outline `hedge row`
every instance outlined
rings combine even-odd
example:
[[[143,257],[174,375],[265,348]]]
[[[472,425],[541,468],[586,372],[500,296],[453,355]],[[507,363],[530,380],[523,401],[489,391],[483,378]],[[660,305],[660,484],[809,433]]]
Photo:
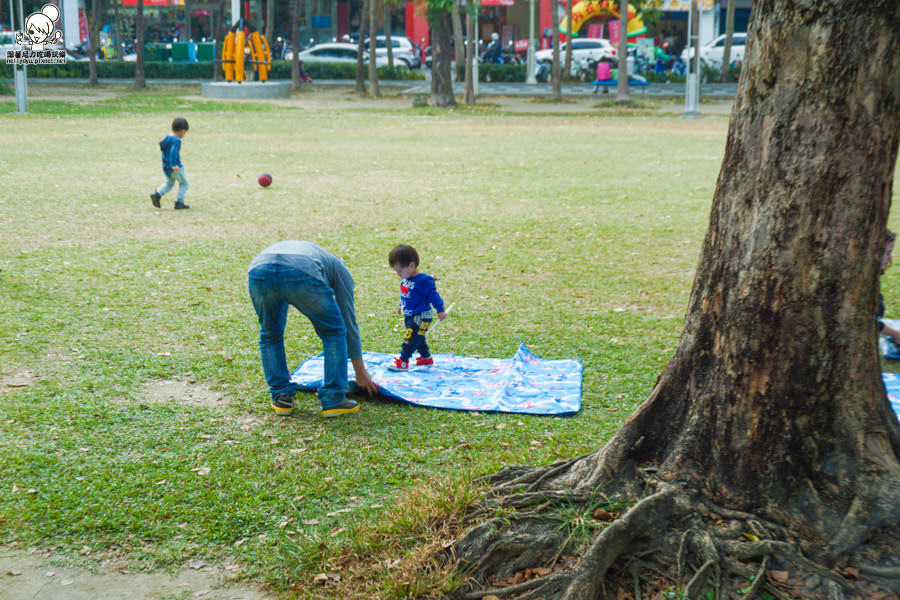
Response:
[[[148,62],[144,62],[145,76],[149,79],[201,79],[212,80],[214,73],[214,63],[168,62]],[[29,77],[42,78],[89,78],[89,61],[71,61],[61,65],[29,65],[27,70]],[[309,76],[314,79],[356,79],[356,65],[351,63],[306,63],[304,67]],[[133,79],[135,75],[135,63],[119,61],[97,61],[98,78],[119,79]],[[378,78],[386,80],[424,79],[424,75],[401,67],[390,68],[385,66],[378,69]],[[291,79],[291,62],[283,60],[274,61],[270,73],[270,79]],[[0,79],[12,77],[12,65],[1,63],[0,68]]]
[[[526,65],[505,64],[507,65],[479,64],[478,66],[479,82],[526,82]],[[458,80],[460,81],[464,80],[465,74],[465,64],[457,65],[457,70],[459,75]]]

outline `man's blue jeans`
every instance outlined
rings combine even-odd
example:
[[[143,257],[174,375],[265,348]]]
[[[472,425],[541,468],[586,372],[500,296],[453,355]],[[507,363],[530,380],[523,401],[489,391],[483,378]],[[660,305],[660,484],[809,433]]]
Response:
[[[291,381],[287,365],[284,344],[284,334],[289,306],[293,306],[309,319],[323,344],[324,356],[324,376],[322,385],[318,389],[318,396],[323,409],[344,402],[348,386],[348,356],[345,325],[334,296],[333,290],[324,281],[293,268],[276,264],[264,264],[249,271],[249,293],[260,324],[259,343],[263,370],[273,398],[279,395],[294,395],[298,386]]]

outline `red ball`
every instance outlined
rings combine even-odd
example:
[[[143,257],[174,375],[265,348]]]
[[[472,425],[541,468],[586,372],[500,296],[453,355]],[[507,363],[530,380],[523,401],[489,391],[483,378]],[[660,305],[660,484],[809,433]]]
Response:
[[[273,180],[271,175],[267,173],[264,173],[258,176],[258,182],[262,187],[267,187],[271,184]]]

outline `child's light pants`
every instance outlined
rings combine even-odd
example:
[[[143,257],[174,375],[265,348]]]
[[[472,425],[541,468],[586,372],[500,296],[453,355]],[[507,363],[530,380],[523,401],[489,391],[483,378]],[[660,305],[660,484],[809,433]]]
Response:
[[[156,190],[159,195],[162,196],[169,192],[174,186],[176,182],[179,184],[177,195],[177,202],[183,203],[189,186],[184,167],[177,170],[173,170],[164,183]]]

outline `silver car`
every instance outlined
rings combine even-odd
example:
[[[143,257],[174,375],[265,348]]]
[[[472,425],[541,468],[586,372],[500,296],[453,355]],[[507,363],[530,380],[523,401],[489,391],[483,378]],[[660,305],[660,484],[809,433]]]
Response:
[[[358,48],[355,44],[339,42],[317,44],[300,52],[299,55],[299,60],[305,63],[325,62],[332,63],[356,63],[358,56]],[[375,65],[379,67],[387,65],[387,57],[376,56]],[[293,52],[289,50],[285,54],[285,59],[292,60],[293,56]],[[368,62],[368,53],[363,52],[363,61]]]
[[[421,58],[419,50],[409,38],[402,36],[392,36],[391,39],[392,52],[395,65],[402,64],[411,69],[418,68],[421,66]],[[385,36],[376,36],[376,57],[385,59],[385,64],[387,64],[387,48]],[[369,45],[369,39],[365,39],[364,44],[367,49]]]

